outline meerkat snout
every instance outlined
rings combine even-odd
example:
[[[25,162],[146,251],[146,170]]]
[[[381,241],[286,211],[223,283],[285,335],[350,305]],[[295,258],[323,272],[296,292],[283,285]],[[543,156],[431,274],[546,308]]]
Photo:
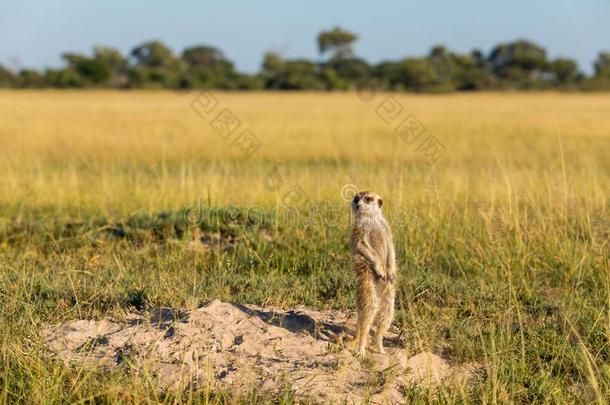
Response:
[[[373,214],[380,213],[383,201],[379,195],[373,192],[368,191],[364,191],[356,194],[352,201],[352,207],[353,211],[357,214]]]

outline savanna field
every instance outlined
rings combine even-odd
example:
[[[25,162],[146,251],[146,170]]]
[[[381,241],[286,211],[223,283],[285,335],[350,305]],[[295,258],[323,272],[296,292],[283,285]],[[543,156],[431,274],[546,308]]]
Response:
[[[285,308],[303,305],[315,309],[354,309],[355,279],[349,271],[349,199],[356,190],[374,190],[385,199],[384,211],[394,232],[399,272],[396,327],[406,351],[431,351],[456,364],[477,362],[485,365],[484,377],[470,386],[446,384],[439,387],[404,390],[406,401],[505,403],[605,403],[610,396],[610,94],[563,93],[491,93],[439,95],[328,93],[250,93],[212,92],[214,104],[193,104],[200,92],[2,91],[0,95],[0,398],[3,403],[231,402],[231,393],[209,389],[157,392],[154,377],[125,369],[110,372],[92,371],[77,365],[67,367],[48,353],[40,332],[47,325],[78,319],[96,319],[159,307],[194,309],[213,299]],[[409,143],[394,131],[398,124],[411,113],[425,129],[418,139]],[[241,125],[226,140],[216,132],[211,122],[226,108]],[[247,129],[261,145],[248,157],[236,137]],[[432,134],[445,152],[431,160],[420,143]],[[244,402],[293,402],[291,395],[270,399],[253,391]],[[193,241],[205,240],[205,249],[192,249]]]

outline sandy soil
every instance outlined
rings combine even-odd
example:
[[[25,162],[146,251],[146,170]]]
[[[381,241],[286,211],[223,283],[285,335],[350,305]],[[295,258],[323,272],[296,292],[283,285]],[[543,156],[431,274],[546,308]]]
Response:
[[[453,366],[437,355],[426,351],[410,357],[398,346],[398,337],[392,333],[386,341],[387,355],[368,352],[366,359],[360,359],[341,345],[342,335],[352,335],[355,321],[353,314],[336,311],[316,311],[304,309],[281,311],[248,305],[226,303],[215,300],[193,311],[178,311],[161,308],[142,314],[131,314],[124,319],[80,320],[47,327],[44,331],[45,341],[56,357],[66,362],[93,368],[111,369],[126,366],[133,372],[146,373],[157,379],[161,388],[209,385],[236,393],[246,393],[253,390],[272,395],[289,389],[299,398],[318,402],[335,401],[385,403],[401,403],[404,389],[414,385],[443,383],[455,378],[466,380],[473,378],[480,370],[480,365]]]

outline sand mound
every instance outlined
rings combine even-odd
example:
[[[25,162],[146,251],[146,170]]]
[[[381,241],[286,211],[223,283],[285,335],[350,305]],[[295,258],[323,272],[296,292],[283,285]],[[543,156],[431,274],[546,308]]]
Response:
[[[388,353],[384,355],[369,353],[366,360],[360,360],[337,343],[343,333],[352,334],[355,318],[346,313],[335,311],[315,311],[303,309],[284,311],[221,302],[216,300],[196,310],[184,312],[161,308],[145,314],[133,314],[123,321],[108,319],[98,321],[80,320],[45,328],[44,334],[47,345],[63,361],[95,368],[127,367],[134,372],[146,373],[158,379],[159,387],[198,385],[210,385],[228,390],[233,393],[245,393],[255,389],[264,393],[274,394],[289,389],[299,398],[309,398],[315,401],[344,400],[357,403],[367,398],[373,402],[401,402],[401,390],[414,384],[433,383],[467,375],[467,367],[453,367],[437,355],[426,352],[409,357],[396,345],[397,335],[390,336],[386,345]]]

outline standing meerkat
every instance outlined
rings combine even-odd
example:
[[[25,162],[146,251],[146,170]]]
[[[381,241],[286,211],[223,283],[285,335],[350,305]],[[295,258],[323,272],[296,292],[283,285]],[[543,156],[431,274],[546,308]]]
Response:
[[[378,352],[385,353],[383,346],[383,338],[389,328],[394,316],[395,284],[396,273],[395,260],[395,253],[391,230],[384,217],[381,209],[383,202],[378,194],[366,191],[357,193],[352,201],[352,206],[355,216],[355,222],[352,229],[351,242],[351,270],[357,275],[357,321],[356,334],[350,346],[356,346],[359,354],[364,355],[371,326],[375,326],[374,345]]]

